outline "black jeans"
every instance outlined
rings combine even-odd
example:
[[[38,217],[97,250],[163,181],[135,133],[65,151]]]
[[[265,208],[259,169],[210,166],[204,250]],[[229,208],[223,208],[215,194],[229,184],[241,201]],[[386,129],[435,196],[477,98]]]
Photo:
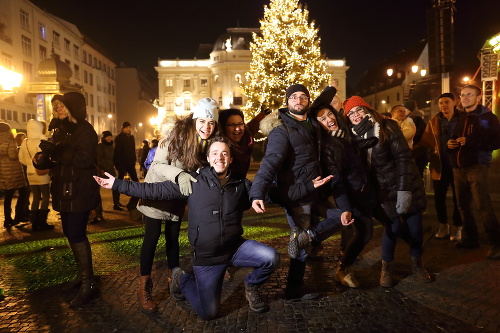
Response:
[[[453,171],[452,169],[443,168],[440,180],[433,180],[434,192],[434,198],[435,206],[439,223],[444,224],[448,224],[448,219],[446,203],[446,197],[449,187],[451,187],[453,204],[453,226],[462,226],[462,220],[459,209],[457,199],[454,182]]]
[[[128,174],[131,180],[135,182],[139,182],[137,174],[135,167],[135,162],[134,165],[130,165],[125,167],[125,168],[118,170],[118,179],[123,180],[126,174]],[[126,206],[128,210],[132,210],[136,208],[137,204],[138,204],[139,198],[134,197],[130,197],[130,199]],[[117,200],[113,204],[117,204],[119,201],[120,194],[118,193],[113,195],[113,200],[115,201],[115,195]]]

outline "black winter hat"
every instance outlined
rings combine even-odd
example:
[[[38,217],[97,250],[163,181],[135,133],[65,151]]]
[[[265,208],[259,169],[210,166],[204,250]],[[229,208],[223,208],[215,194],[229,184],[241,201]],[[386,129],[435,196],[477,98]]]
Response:
[[[407,100],[407,101],[403,103],[405,104],[403,106],[408,109],[408,110],[413,111],[415,110],[417,106],[415,101],[413,100]]]
[[[122,127],[122,129],[126,127],[132,126],[131,125],[128,121],[124,121],[126,122],[123,122]]]
[[[102,133],[102,137],[105,138],[109,136],[112,136],[112,133],[109,131],[103,131]]]
[[[438,99],[438,100],[442,98],[452,98],[450,99],[455,100],[454,95],[451,93],[444,93],[440,95]]]
[[[87,117],[85,98],[81,93],[74,92],[70,92],[62,95],[62,102],[66,107],[69,111],[71,115],[77,120],[83,120]]]
[[[298,91],[304,92],[307,96],[308,97],[310,97],[310,94],[308,90],[304,85],[300,84],[294,84],[290,86],[289,86],[286,91],[286,99],[288,100],[289,97],[294,93]]]

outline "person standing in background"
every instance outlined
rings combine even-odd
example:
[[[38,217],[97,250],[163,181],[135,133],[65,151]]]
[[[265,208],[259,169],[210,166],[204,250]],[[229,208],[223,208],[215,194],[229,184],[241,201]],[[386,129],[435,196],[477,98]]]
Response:
[[[143,145],[143,146],[140,151],[140,157],[139,161],[141,177],[144,178],[145,178],[147,171],[147,170],[144,165],[144,163],[146,160],[149,152],[151,148],[150,149],[149,141],[146,139],[142,141]]]
[[[412,156],[414,157],[417,168],[423,179],[423,174],[429,161],[427,148],[422,146],[423,145],[418,145],[426,129],[427,124],[423,118],[423,114],[418,108],[417,103],[413,100],[407,100],[403,106],[409,110],[410,114],[409,116],[413,121],[416,127],[416,131],[413,140],[413,145]]]

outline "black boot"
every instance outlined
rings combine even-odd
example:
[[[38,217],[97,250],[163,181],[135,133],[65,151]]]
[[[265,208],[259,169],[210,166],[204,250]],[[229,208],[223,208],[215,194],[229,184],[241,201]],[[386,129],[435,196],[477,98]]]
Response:
[[[290,259],[290,264],[288,273],[287,284],[285,291],[285,297],[288,299],[299,299],[310,300],[319,297],[319,293],[304,293],[302,289],[303,289],[305,269],[306,263],[297,259]]]
[[[48,210],[40,210],[38,211],[39,225],[39,230],[41,231],[50,230],[54,229],[54,226],[47,223],[47,220],[48,214],[50,210],[46,209]]]
[[[77,262],[79,262],[80,266],[81,275],[82,281],[78,295],[69,303],[70,307],[79,307],[86,304],[98,296],[97,286],[95,284],[93,272],[92,261],[92,255],[89,241],[84,241],[86,242],[75,243],[71,246],[76,256]]]
[[[12,212],[12,209],[4,204],[4,228],[8,229],[16,224],[12,218],[11,216]]]
[[[30,222],[32,227],[31,228],[32,232],[36,232],[39,231],[39,211],[37,210],[34,210],[30,211]]]

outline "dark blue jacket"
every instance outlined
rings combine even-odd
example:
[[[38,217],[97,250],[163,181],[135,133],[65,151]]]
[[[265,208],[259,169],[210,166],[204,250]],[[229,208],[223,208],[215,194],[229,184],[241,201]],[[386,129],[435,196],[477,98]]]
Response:
[[[273,114],[266,117],[261,123],[261,129],[265,134],[269,133],[265,156],[254,179],[250,195],[251,200],[264,200],[267,193],[275,180],[277,184],[277,196],[271,198],[276,202],[285,207],[293,205],[312,202],[317,196],[317,191],[311,189],[312,185],[312,180],[321,175],[320,170],[318,153],[320,142],[320,129],[315,119],[309,119],[312,129],[312,133],[297,121],[286,115],[287,108],[278,110],[278,118]]]
[[[242,236],[243,228],[241,223],[244,210],[250,207],[248,192],[250,185],[248,180],[236,180],[230,178],[227,184],[221,186],[218,177],[213,168],[204,167],[196,177],[197,181],[192,183],[193,191],[189,197],[182,195],[177,184],[168,181],[157,183],[143,183],[115,180],[113,189],[125,194],[146,199],[156,200],[179,199],[188,199],[189,210],[188,215],[188,237],[193,250],[194,265],[206,266],[227,263],[244,240]]]

